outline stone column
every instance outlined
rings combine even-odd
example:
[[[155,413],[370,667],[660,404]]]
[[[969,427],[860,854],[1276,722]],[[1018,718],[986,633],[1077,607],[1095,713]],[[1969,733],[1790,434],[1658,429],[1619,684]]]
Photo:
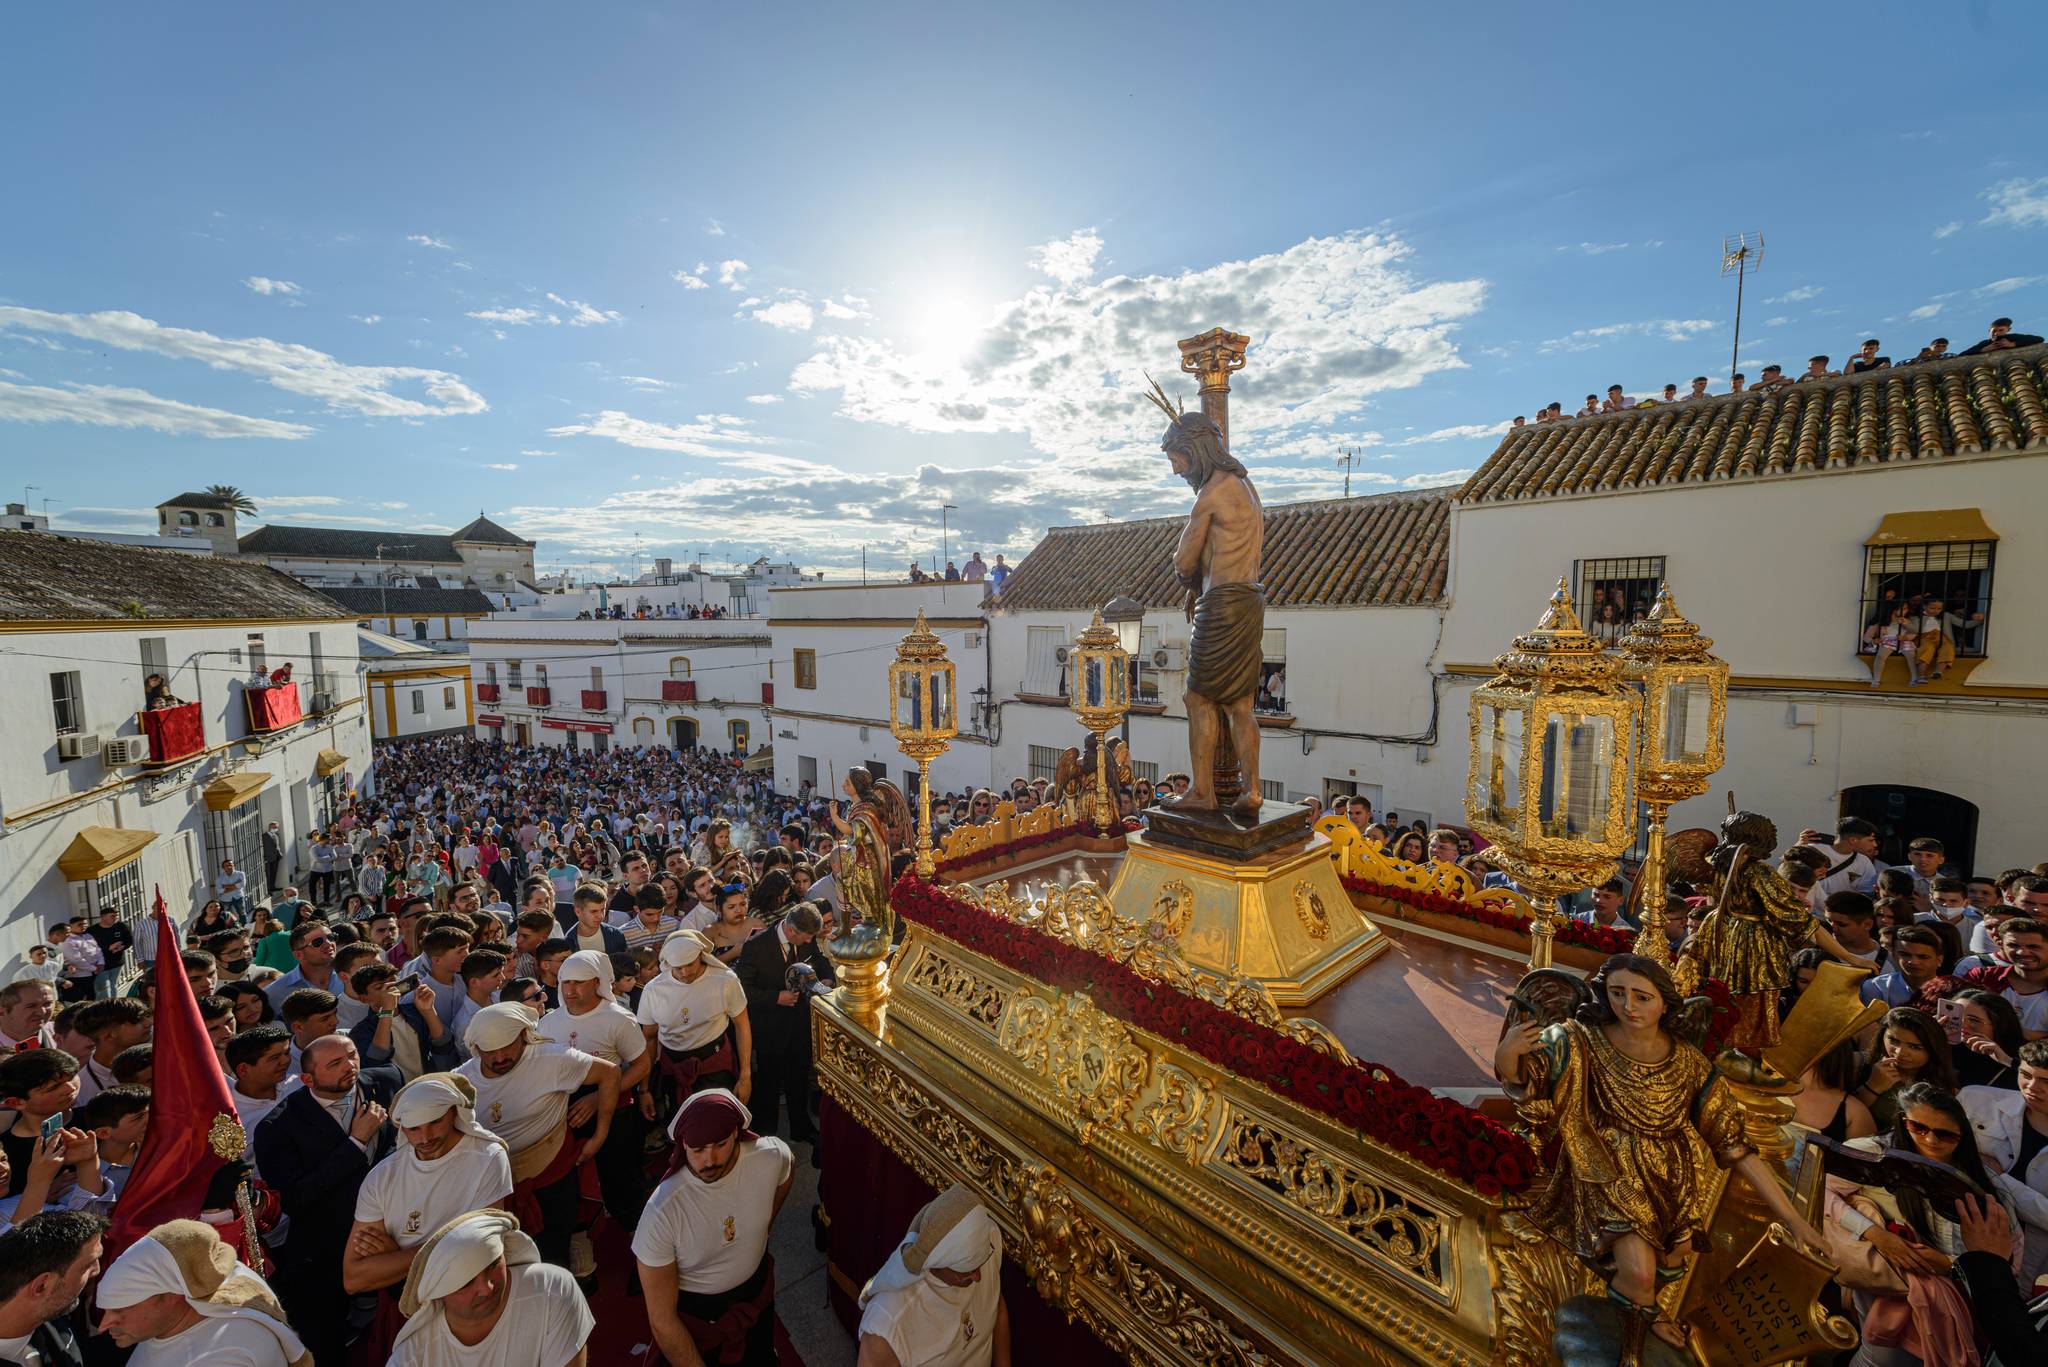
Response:
[[[1193,338],[1178,341],[1182,372],[1197,376],[1203,413],[1213,421],[1223,435],[1226,451],[1230,447],[1228,417],[1229,376],[1244,367],[1250,338],[1219,327]]]

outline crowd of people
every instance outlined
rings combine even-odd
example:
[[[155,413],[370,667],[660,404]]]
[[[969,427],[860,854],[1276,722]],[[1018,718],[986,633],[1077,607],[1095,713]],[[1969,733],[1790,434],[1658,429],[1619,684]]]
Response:
[[[908,565],[907,580],[912,583],[955,582],[986,583],[991,594],[999,595],[1012,570],[1007,564],[1003,554],[998,553],[992,566],[984,561],[981,552],[976,550],[962,566],[949,558],[942,571],[928,572],[914,558]]]
[[[249,1144],[248,1159],[221,1169],[198,1220],[161,1226],[101,1269],[97,1252],[149,1122],[159,965],[116,996],[119,968],[63,949],[95,928],[57,927],[58,974],[32,973],[0,988],[0,1107],[13,1114],[0,1141],[0,1361],[33,1347],[39,1367],[133,1356],[134,1363],[499,1364],[542,1367],[597,1361],[591,1300],[605,1283],[638,1301],[628,1343],[652,1342],[671,1363],[775,1363],[771,1232],[802,1161],[821,1163],[807,1009],[834,971],[816,945],[838,916],[843,807],[821,795],[783,796],[733,758],[704,751],[580,752],[436,738],[379,746],[374,787],[295,854],[278,841],[261,877],[223,863],[211,896],[183,919],[182,970]],[[863,1362],[1009,1362],[995,1224],[962,1189],[934,1201],[862,1297]],[[253,1193],[264,1266],[237,1265],[237,1191]]]
[[[575,620],[725,620],[733,614],[723,606],[694,604],[686,607],[673,601],[663,606],[642,602],[629,610],[624,603],[614,603],[596,610],[587,609],[577,612]]]
[[[1868,338],[1851,354],[1841,369],[1831,368],[1831,357],[1825,354],[1810,357],[1804,372],[1789,377],[1778,364],[1765,365],[1753,386],[1742,372],[1732,374],[1728,394],[1742,394],[1746,389],[1766,391],[1799,383],[1891,369],[1895,362],[1881,353],[1881,339]],[[1693,377],[1688,392],[1681,394],[1676,382],[1665,383],[1659,396],[1639,399],[1627,393],[1622,384],[1610,384],[1604,396],[1589,392],[1581,409],[1565,413],[1563,401],[1553,400],[1540,407],[1532,422],[1537,424],[1716,397],[1709,392],[1710,380],[1705,375]],[[1947,360],[1956,355],[1969,356],[2041,344],[2042,336],[2012,332],[2012,319],[2002,317],[1992,321],[1985,339],[1959,353],[1950,353],[1946,337],[1936,337],[1912,358],[1895,363],[1899,366],[1912,366]],[[1515,429],[1531,424],[1527,415],[1516,415],[1511,424]]]

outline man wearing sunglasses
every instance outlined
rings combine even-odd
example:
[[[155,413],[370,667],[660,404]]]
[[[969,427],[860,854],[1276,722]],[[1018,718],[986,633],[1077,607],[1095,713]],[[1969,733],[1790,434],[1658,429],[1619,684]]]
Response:
[[[315,987],[332,993],[338,1000],[339,1029],[344,1033],[367,1016],[368,1006],[347,993],[345,980],[335,967],[336,943],[326,923],[312,919],[303,919],[290,931],[288,944],[297,966],[266,987],[265,992],[274,1010],[281,1010],[285,998],[300,987]]]

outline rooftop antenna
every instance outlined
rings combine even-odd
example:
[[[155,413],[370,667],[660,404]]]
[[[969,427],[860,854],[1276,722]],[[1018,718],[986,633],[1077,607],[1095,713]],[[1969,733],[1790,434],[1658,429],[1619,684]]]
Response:
[[[1734,343],[1731,353],[1730,381],[1738,369],[1740,345],[1740,326],[1744,283],[1748,272],[1761,269],[1764,253],[1764,236],[1759,230],[1724,237],[1723,250],[1720,272],[1722,276],[1732,272],[1737,274],[1738,280],[1734,332]]]
[[[1351,471],[1355,466],[1360,458],[1360,452],[1356,449],[1348,449],[1340,448],[1339,462],[1344,466],[1345,470],[1343,496],[1348,499],[1350,495],[1350,483]]]

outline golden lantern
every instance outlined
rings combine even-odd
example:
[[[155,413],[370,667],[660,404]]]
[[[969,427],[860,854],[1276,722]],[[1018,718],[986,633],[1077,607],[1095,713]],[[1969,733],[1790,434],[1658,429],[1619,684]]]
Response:
[[[920,877],[928,879],[934,874],[929,775],[929,762],[950,748],[950,742],[957,734],[957,700],[955,666],[948,659],[942,642],[927,626],[924,610],[920,609],[914,628],[900,641],[895,660],[889,667],[890,728],[901,752],[919,764],[919,812],[915,866]]]
[[[1607,880],[1632,840],[1632,766],[1640,701],[1620,676],[1619,666],[1581,626],[1565,581],[1561,579],[1541,620],[1494,663],[1500,673],[1477,690],[1471,699],[1470,774],[1466,811],[1469,824],[1496,847],[1486,857],[1506,870],[1536,908],[1531,933],[1531,968],[1547,967],[1551,963],[1558,897]]]
[[[1624,677],[1642,688],[1641,738],[1635,769],[1636,793],[1649,809],[1648,846],[1642,871],[1641,926],[1636,951],[1665,964],[1670,962],[1670,946],[1665,927],[1666,877],[1664,842],[1666,816],[1673,803],[1702,795],[1725,760],[1724,739],[1729,665],[1708,651],[1713,642],[1679,612],[1666,583],[1647,617],[1633,624],[1617,648]]]
[[[1117,826],[1118,812],[1109,788],[1106,733],[1119,726],[1129,709],[1131,655],[1122,646],[1117,629],[1106,624],[1098,609],[1090,626],[1078,636],[1069,657],[1074,669],[1074,684],[1070,691],[1070,707],[1083,726],[1094,735],[1096,761],[1094,817],[1098,832],[1106,836]]]

